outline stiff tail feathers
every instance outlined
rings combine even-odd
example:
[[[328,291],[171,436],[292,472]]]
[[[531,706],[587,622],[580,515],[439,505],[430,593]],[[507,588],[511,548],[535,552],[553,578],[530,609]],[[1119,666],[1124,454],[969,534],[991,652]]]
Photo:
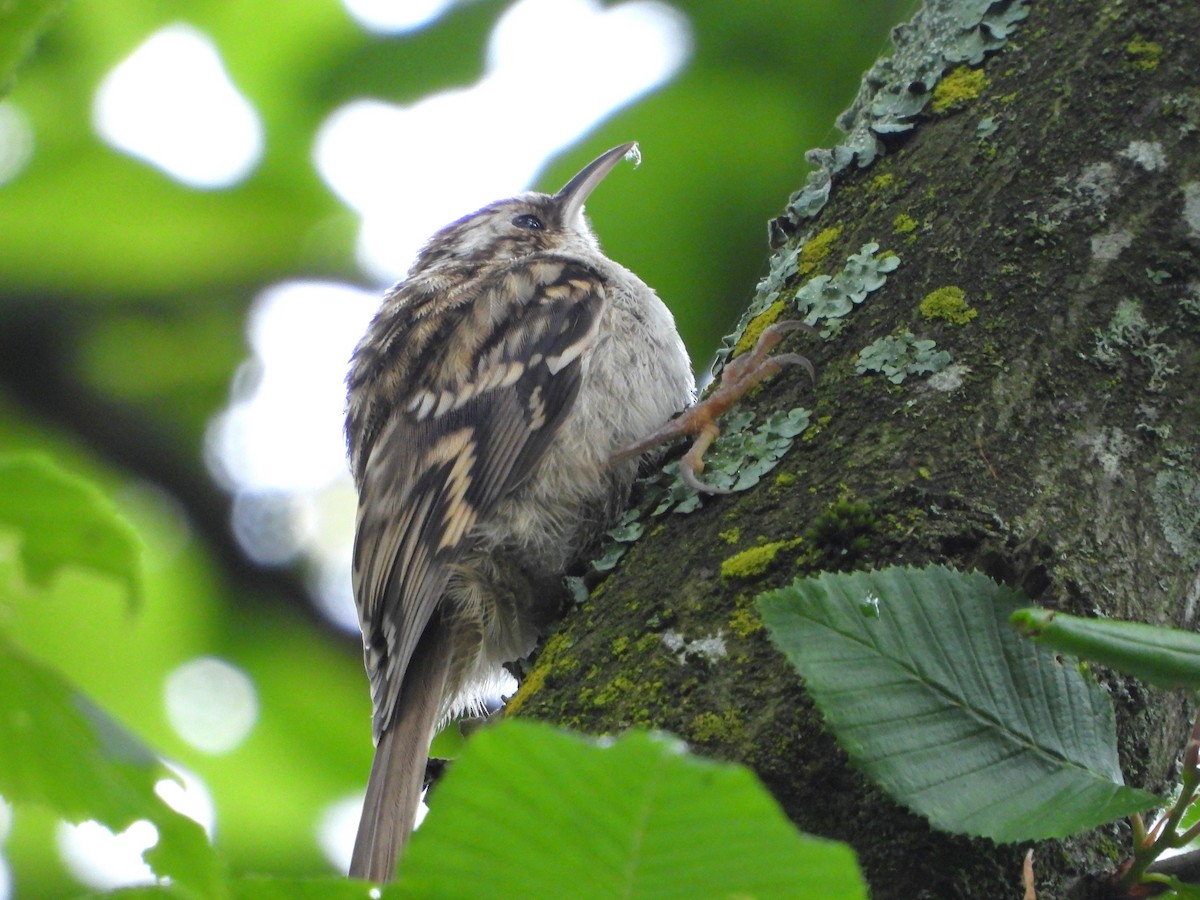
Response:
[[[413,657],[405,677],[391,724],[383,730],[378,739],[348,876],[378,883],[392,880],[398,859],[412,833],[421,795],[430,743],[442,706],[442,697],[449,665],[449,655],[444,641],[435,641]]]

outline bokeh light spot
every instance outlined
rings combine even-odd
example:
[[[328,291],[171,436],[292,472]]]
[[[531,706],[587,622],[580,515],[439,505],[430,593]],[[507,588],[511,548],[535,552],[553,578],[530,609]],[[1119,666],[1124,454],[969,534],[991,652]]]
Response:
[[[517,192],[530,184],[547,159],[576,142],[606,116],[676,75],[690,55],[691,32],[685,15],[657,0],[632,0],[605,7],[597,0],[517,0],[498,20],[490,37],[485,74],[472,85],[431,95],[407,107],[366,99],[354,100],[333,112],[319,131],[314,151],[317,168],[330,187],[362,217],[357,256],[365,269],[384,283],[402,277],[423,240],[446,223],[490,201]],[[546,47],[570,46],[571,65],[555,67],[553,76],[537,78],[537,106],[554,114],[529,116],[530,60],[544,57]]]
[[[158,837],[157,829],[149,821],[138,820],[118,835],[94,821],[89,820],[76,825],[64,824],[60,826],[57,837],[60,854],[67,868],[76,879],[86,886],[101,890],[109,890],[124,886],[155,883],[156,878],[142,858],[142,853],[156,844]]]
[[[455,0],[343,0],[343,5],[355,20],[365,29],[380,33],[401,33],[417,29],[430,23],[448,9]]]
[[[224,660],[208,656],[196,658],[177,667],[166,677],[164,697],[168,720],[179,735],[192,746],[212,754],[226,753],[234,749],[247,737],[257,721],[259,710],[256,692],[252,681],[244,672]]]
[[[59,853],[68,870],[82,884],[97,890],[108,890],[133,885],[154,883],[157,879],[142,859],[142,853],[157,843],[158,833],[154,824],[140,819],[118,834],[92,820],[77,824],[60,823],[56,836]],[[166,778],[156,785],[156,793],[172,808],[199,823],[211,838],[214,830],[215,810],[210,792],[196,774],[168,762],[168,766],[183,783]]]
[[[263,128],[256,111],[231,81],[215,44],[205,33],[186,23],[175,23],[154,33],[105,76],[97,91],[93,106],[93,125],[104,140],[117,149],[150,163],[171,177],[191,187],[208,189],[227,187],[244,179],[255,168],[263,153]]]

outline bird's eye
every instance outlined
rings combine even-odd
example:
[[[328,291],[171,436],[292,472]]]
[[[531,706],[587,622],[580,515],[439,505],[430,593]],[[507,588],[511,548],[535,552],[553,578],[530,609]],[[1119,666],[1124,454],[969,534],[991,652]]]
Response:
[[[512,219],[512,224],[518,227],[533,230],[542,230],[545,226],[542,220],[534,214],[519,214]]]

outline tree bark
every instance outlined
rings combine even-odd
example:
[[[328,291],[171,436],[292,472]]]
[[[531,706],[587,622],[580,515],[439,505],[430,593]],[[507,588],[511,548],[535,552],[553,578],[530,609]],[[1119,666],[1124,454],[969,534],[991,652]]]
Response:
[[[976,67],[951,65],[908,131],[884,135],[886,156],[835,175],[828,202],[814,219],[793,215],[794,237],[780,255],[807,243],[806,265],[781,294],[786,301],[811,277],[834,273],[867,242],[899,256],[900,264],[829,340],[793,336],[785,349],[809,353],[818,370],[815,389],[797,369],[777,377],[748,404],[761,416],[802,404],[812,410],[812,423],[777,469],[750,491],[706,501],[701,510],[660,520],[549,641],[518,698],[519,712],[599,734],[641,725],[675,732],[701,752],[752,766],[799,828],[852,843],[876,898],[1020,897],[1022,847],[942,834],[891,802],[847,764],[783,657],[771,647],[753,608],[756,595],[817,571],[934,562],[983,571],[1050,607],[1193,628],[1200,592],[1200,422],[1194,387],[1200,374],[1200,49],[1194,2],[1030,0],[1028,19]],[[1189,713],[1184,698],[1106,675],[1117,707],[1121,760],[1129,784],[1169,791]],[[1039,897],[1060,897],[1105,874],[1128,850],[1128,829],[1122,824],[1034,849]],[[900,383],[855,369],[861,351],[880,337],[908,332],[950,353],[951,364],[936,376],[910,375]],[[719,635],[723,649],[688,653],[685,642]],[[742,551],[765,546],[750,566]]]

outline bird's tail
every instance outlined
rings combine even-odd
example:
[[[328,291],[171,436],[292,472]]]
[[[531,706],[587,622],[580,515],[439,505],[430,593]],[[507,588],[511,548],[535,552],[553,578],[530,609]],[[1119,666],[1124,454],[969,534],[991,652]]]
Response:
[[[378,739],[349,871],[349,876],[379,883],[391,880],[398,860],[412,832],[422,790],[430,743],[441,709],[450,656],[445,641],[434,640],[414,656],[405,675],[391,724],[384,729]]]

